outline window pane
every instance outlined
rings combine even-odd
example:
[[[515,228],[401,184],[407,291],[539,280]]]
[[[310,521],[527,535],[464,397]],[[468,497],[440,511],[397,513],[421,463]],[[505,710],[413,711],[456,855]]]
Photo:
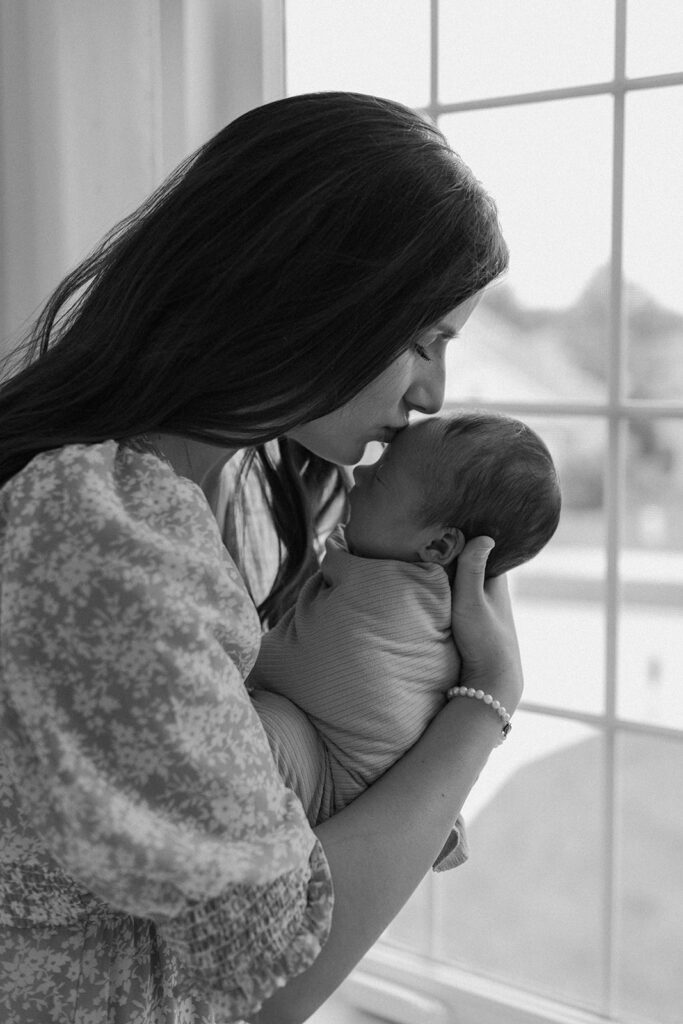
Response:
[[[619,657],[618,710],[621,717],[683,729],[683,688],[681,684],[681,666],[683,662],[683,492],[683,421],[665,418],[643,419],[632,420],[627,437],[626,495],[624,505],[624,551],[620,562],[621,584],[621,610],[619,636]]]
[[[683,560],[683,519],[680,512],[683,507],[683,419],[635,417],[629,422],[626,443],[627,472],[626,477],[627,490],[624,513],[624,544],[626,548],[641,553],[637,560],[646,570],[655,573],[653,582],[679,581],[683,584],[682,562],[672,571],[670,567],[677,562],[678,554]],[[649,559],[652,552],[665,553],[666,559]]]
[[[285,19],[287,93],[291,95],[310,91],[331,90],[355,91],[384,96],[412,106],[425,106],[429,100],[430,66],[430,0],[401,0],[399,16],[388,16],[386,0],[286,0]]]
[[[555,536],[539,555],[510,574],[510,583],[525,675],[525,700],[578,711],[602,713],[604,706],[605,618],[604,610],[605,548],[604,472],[606,459],[606,431],[603,423],[591,418],[561,418],[549,420],[522,416],[546,442],[560,474],[563,497],[561,521]]]
[[[681,871],[681,852],[683,848],[683,740],[624,735],[619,738],[617,749],[618,817],[617,934],[616,1010],[620,1017],[664,1024],[680,1024],[683,1001],[683,973],[681,969],[681,952],[683,948],[683,875]]]
[[[499,208],[503,230],[511,250],[511,269],[504,282],[491,289],[463,333],[463,341],[450,345],[453,368],[446,397],[500,400],[601,399],[605,393],[605,356],[608,331],[611,176],[611,104],[605,96],[447,115],[439,121],[453,148],[460,153],[494,197]]]
[[[509,739],[491,757],[465,807],[471,853],[467,864],[435,877],[435,945],[438,958],[513,984],[598,1009],[602,998],[601,953],[603,890],[604,817],[603,742],[597,733],[581,724],[517,712]]]
[[[683,140],[680,129],[683,118],[683,87],[638,91],[626,97],[624,262],[627,284],[626,292],[629,392],[633,398],[680,399],[683,395],[683,252],[680,241],[683,234],[683,203],[680,198],[683,178]],[[683,36],[681,32],[679,47],[683,53]]]
[[[628,0],[627,15],[627,74],[631,77],[654,75],[683,70],[683,6],[679,0]]]
[[[439,5],[439,101],[445,103],[489,96],[499,96],[608,80],[613,77],[614,3],[594,0],[504,0],[443,0]]]

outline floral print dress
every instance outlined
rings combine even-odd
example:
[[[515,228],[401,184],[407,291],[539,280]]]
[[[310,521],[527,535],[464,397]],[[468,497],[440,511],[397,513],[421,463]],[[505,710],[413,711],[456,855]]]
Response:
[[[178,476],[159,457],[111,442],[71,446],[38,455],[0,491],[0,1020],[5,1024],[216,1024],[248,1017],[275,989],[313,962],[328,934],[332,905],[331,882],[325,859],[298,801],[279,779],[264,733],[242,682],[255,660],[260,638],[259,620],[200,489]]]

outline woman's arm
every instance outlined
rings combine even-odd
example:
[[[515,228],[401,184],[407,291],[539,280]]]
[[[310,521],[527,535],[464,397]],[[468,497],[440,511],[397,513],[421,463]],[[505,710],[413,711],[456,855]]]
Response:
[[[277,992],[252,1019],[253,1024],[297,1024],[306,1020],[340,984],[400,910],[433,863],[458,813],[500,736],[501,720],[482,701],[457,699],[438,714],[419,741],[399,762],[352,804],[316,829],[325,851],[334,881],[335,904],[331,934],[326,945],[312,966]],[[516,707],[522,692],[522,673],[506,583],[502,577],[484,582],[484,569],[490,544],[480,537],[470,543],[460,557],[454,590],[454,633],[463,657],[462,682],[492,692],[511,713]]]

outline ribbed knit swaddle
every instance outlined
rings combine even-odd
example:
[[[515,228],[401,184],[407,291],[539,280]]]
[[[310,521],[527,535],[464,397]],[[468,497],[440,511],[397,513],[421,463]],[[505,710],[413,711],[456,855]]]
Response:
[[[457,678],[459,661],[451,633],[451,592],[448,577],[440,565],[358,557],[348,552],[341,527],[329,537],[321,568],[303,587],[296,604],[264,638],[255,666],[247,680],[281,771],[300,795],[311,821],[321,821],[342,809],[368,787],[417,741],[431,719],[445,703],[445,691]],[[467,857],[460,821],[439,861],[440,868],[453,866]]]

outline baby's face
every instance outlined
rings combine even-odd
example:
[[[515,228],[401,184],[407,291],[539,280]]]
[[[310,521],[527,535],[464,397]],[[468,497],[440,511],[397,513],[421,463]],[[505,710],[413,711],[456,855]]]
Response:
[[[418,514],[425,495],[424,485],[429,471],[430,453],[439,433],[443,430],[443,424],[438,419],[428,419],[413,424],[400,431],[375,464],[358,466],[354,471],[354,486],[349,495],[350,512],[346,527],[346,538],[351,553],[365,557],[397,559],[407,561],[420,560],[419,548],[431,534],[430,525]]]

